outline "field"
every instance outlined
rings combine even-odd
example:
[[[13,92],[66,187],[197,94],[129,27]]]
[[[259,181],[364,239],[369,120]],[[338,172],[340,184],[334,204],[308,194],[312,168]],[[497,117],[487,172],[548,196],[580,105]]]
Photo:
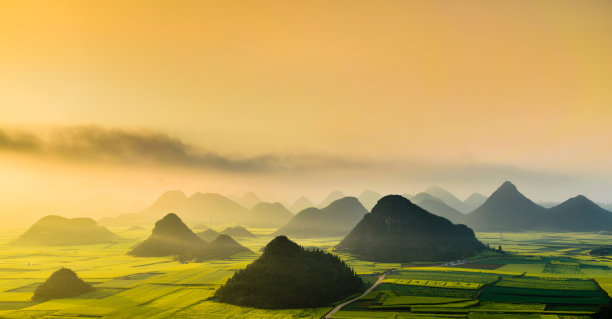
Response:
[[[113,229],[121,238],[112,244],[79,246],[45,247],[12,246],[9,242],[24,230],[7,230],[0,233],[0,318],[64,318],[68,317],[115,318],[320,318],[332,308],[271,310],[255,309],[224,304],[208,299],[233,273],[258,257],[260,250],[272,238],[268,235],[274,229],[250,229],[261,236],[254,238],[236,238],[239,242],[255,252],[236,256],[232,259],[195,264],[182,264],[170,258],[138,258],[125,255],[129,249],[149,235],[150,230]],[[378,273],[388,271],[384,281],[370,293],[335,314],[335,318],[588,318],[600,305],[607,304],[612,293],[612,257],[589,257],[585,252],[594,247],[612,244],[612,240],[606,235],[581,233],[561,234],[503,234],[477,233],[478,237],[485,243],[493,246],[502,245],[508,255],[485,254],[469,259],[467,263],[447,267],[414,263],[410,265],[375,263],[340,254],[369,283],[376,281]],[[32,293],[49,275],[60,267],[69,267],[97,289],[80,297],[36,303],[31,301]],[[310,240],[296,240],[299,244],[330,250],[342,238],[323,238]]]

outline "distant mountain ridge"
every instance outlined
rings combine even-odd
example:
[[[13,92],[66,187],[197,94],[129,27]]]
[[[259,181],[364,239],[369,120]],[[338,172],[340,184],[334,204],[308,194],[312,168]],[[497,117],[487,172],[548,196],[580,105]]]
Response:
[[[546,213],[546,209],[536,204],[519,192],[515,185],[510,182],[505,182],[487,199],[483,205],[467,215],[466,223],[477,230],[484,231],[518,231],[538,228],[545,219]]]
[[[97,222],[90,218],[67,218],[55,215],[49,215],[42,218],[35,223],[24,233],[17,238],[14,242],[15,244],[32,245],[83,245],[105,243],[110,242],[117,237],[116,235],[103,226],[99,226]]]
[[[241,224],[251,227],[280,227],[288,222],[294,215],[279,202],[274,203],[260,202],[253,207],[241,220]]]
[[[481,206],[487,199],[487,197],[479,193],[472,193],[470,196],[463,201],[469,211],[463,213],[467,213],[470,212]]]
[[[383,196],[378,193],[371,190],[367,190],[363,192],[358,196],[358,199],[369,212]]]
[[[466,223],[478,231],[566,231],[612,231],[612,213],[602,208],[584,196],[577,196],[558,205],[547,209],[535,203],[520,193],[515,185],[510,182],[505,182],[488,198],[484,204],[466,216]]]
[[[234,237],[256,237],[256,235],[255,235],[243,227],[241,226],[236,226],[234,227],[229,227],[222,231],[221,234],[222,234]]]
[[[443,217],[455,224],[463,224],[465,221],[465,215],[453,208],[447,205],[443,202],[439,200],[429,199],[424,199],[415,203],[422,208],[438,216]]]
[[[612,213],[604,209],[584,196],[579,195],[547,210],[553,217],[553,225],[560,230],[585,231],[612,230]]]
[[[342,192],[337,190],[329,193],[326,198],[321,201],[317,207],[322,208],[324,208],[328,206],[333,202],[340,199],[341,199],[347,196]]]
[[[191,261],[196,262],[202,262],[206,260],[220,259],[224,259],[240,253],[248,253],[253,251],[243,246],[237,242],[229,235],[222,234],[209,243],[196,247],[177,257],[178,260],[182,262],[187,262]]]
[[[311,237],[345,236],[361,219],[368,212],[362,204],[354,197],[346,197],[333,202],[328,206],[321,209],[312,207],[304,210],[293,217],[289,222],[274,233],[276,235],[283,235],[300,238]]]
[[[209,229],[196,233],[196,234],[198,237],[206,242],[210,242],[217,238],[220,234],[220,233],[210,228]]]
[[[471,210],[469,206],[454,195],[446,190],[438,186],[430,186],[425,192],[443,201],[447,205],[463,213],[467,213]]]
[[[188,198],[182,191],[168,191],[163,194],[150,206],[138,213],[130,214],[123,214],[116,218],[107,218],[100,220],[105,224],[140,224],[157,220],[170,213],[180,214],[185,221],[191,224],[205,223],[210,225],[214,224],[233,223],[238,222],[248,214],[249,210],[236,202],[222,195],[215,193],[203,193],[197,192]]]
[[[295,214],[307,208],[314,207],[316,206],[311,200],[303,196],[299,197],[294,203],[289,206],[288,209]]]
[[[256,194],[252,192],[247,193],[241,197],[240,197],[233,201],[235,201],[249,210],[259,203],[263,202]]]

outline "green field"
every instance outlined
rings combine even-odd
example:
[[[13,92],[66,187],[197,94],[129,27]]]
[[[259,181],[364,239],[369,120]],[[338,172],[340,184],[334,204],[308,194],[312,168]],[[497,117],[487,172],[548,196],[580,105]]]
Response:
[[[232,259],[182,265],[171,258],[142,258],[125,255],[128,250],[149,235],[150,230],[131,230],[111,229],[121,236],[112,244],[52,247],[13,246],[9,243],[24,230],[8,230],[0,233],[0,318],[65,318],[69,317],[108,318],[320,318],[332,308],[270,310],[256,309],[223,304],[210,299],[216,289],[234,273],[258,257],[263,246],[272,239],[269,235],[274,229],[250,229],[260,237],[236,240],[256,253],[236,255]],[[348,255],[340,254],[369,284],[377,280],[376,274],[392,269],[383,283],[367,295],[336,313],[335,318],[588,318],[600,305],[608,303],[612,288],[612,258],[586,256],[590,248],[612,243],[608,235],[577,233],[559,235],[550,233],[508,234],[477,233],[485,244],[502,245],[509,255],[483,254],[470,259],[465,266],[447,267],[414,263],[409,265],[378,263],[360,260]],[[97,289],[80,297],[36,303],[31,301],[33,292],[49,275],[60,267],[69,267]],[[308,240],[296,240],[299,244],[329,250],[343,238],[333,237]]]

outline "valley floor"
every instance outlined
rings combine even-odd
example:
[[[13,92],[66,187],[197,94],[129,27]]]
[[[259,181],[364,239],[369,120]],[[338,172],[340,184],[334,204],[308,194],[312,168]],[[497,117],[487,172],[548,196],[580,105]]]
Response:
[[[249,229],[261,236],[235,239],[256,253],[242,254],[228,260],[183,264],[169,258],[139,258],[125,255],[129,249],[149,235],[150,230],[130,230],[111,229],[122,237],[113,244],[57,247],[21,247],[8,244],[24,230],[4,230],[0,236],[0,318],[63,318],[67,317],[116,318],[321,318],[333,308],[266,310],[228,305],[207,299],[234,273],[258,257],[260,249],[270,241],[272,229]],[[416,264],[405,265],[368,262],[341,255],[367,281],[376,282],[378,273],[390,270],[380,285],[358,300],[347,305],[334,314],[334,318],[587,318],[601,305],[609,302],[608,294],[612,294],[612,258],[587,256],[591,248],[612,244],[612,237],[593,233],[522,233],[518,234],[478,233],[478,239],[495,247],[501,244],[507,255],[486,254],[451,266]],[[61,266],[73,269],[82,278],[96,287],[95,291],[78,297],[37,303],[30,301],[35,288]],[[294,240],[305,247],[313,246],[330,250],[341,238]]]

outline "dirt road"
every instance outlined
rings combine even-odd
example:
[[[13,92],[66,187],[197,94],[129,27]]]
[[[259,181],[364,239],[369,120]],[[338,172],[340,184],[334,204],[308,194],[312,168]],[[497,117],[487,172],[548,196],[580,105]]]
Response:
[[[385,277],[386,273],[386,272],[380,275],[379,274],[378,280],[369,288],[362,294],[354,298],[339,305],[334,308],[328,313],[322,318],[324,318],[329,319],[327,318],[332,318],[333,314],[340,310],[345,306],[361,298],[366,295],[379,285]]]

